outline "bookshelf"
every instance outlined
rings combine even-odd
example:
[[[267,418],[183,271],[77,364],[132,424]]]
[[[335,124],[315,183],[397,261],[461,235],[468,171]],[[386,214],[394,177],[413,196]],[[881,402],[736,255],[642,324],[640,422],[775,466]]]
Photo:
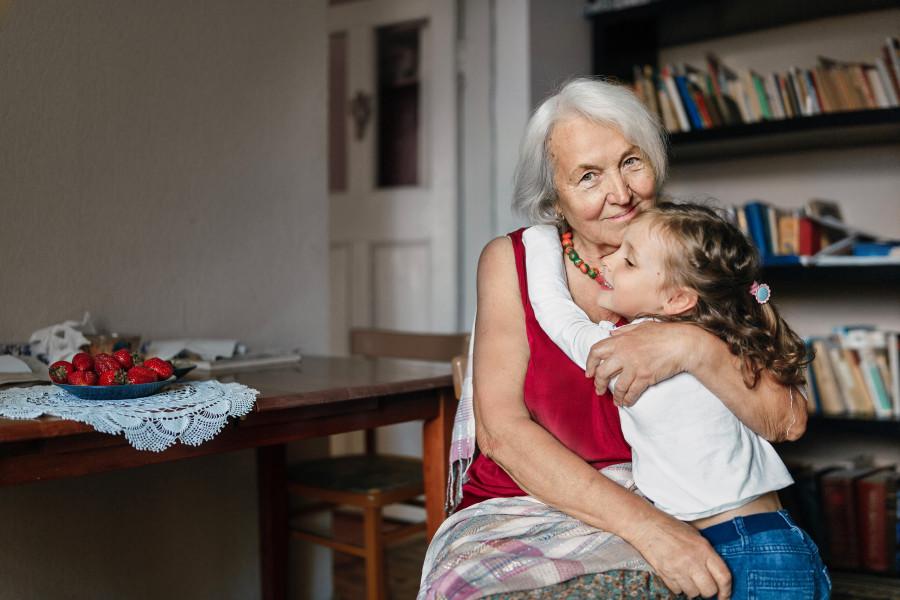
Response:
[[[633,64],[648,64],[658,68],[658,56],[660,48],[698,42],[714,38],[732,36],[827,17],[841,16],[896,7],[896,0],[795,0],[787,3],[782,0],[657,0],[616,10],[586,10],[586,15],[592,20],[593,36],[593,73],[625,80],[631,80]]]
[[[586,12],[593,29],[593,73],[631,82],[635,65],[650,65],[655,71],[668,62],[679,62],[670,56],[695,56],[709,40],[713,53],[727,55],[728,37],[760,31],[759,37],[783,43],[786,58],[795,49],[787,35],[763,31],[798,24],[826,17],[848,17],[842,20],[858,22],[869,17],[857,13],[897,8],[897,0],[798,0],[792,3],[775,0],[659,0],[615,10],[616,0],[599,0]],[[803,159],[784,155],[812,150],[841,149],[840,155],[862,148],[889,146],[892,153],[900,139],[900,107],[827,113],[810,116],[769,120],[669,134],[671,164],[682,169],[692,187],[705,177],[719,184],[719,191],[743,187],[748,195],[739,200],[747,201],[782,184],[782,207],[791,206],[785,196],[793,196],[802,187],[785,177],[787,168],[776,169],[782,180],[759,185],[763,192],[754,192],[756,177],[766,177],[766,165],[789,164],[809,180],[817,167],[812,160],[822,160],[831,169],[829,182],[835,183],[834,172],[854,183],[860,178],[850,170],[859,168],[859,161],[842,164],[825,154]],[[817,300],[829,295],[829,302],[810,311],[807,322],[815,320],[822,331],[849,322],[867,321],[873,312],[890,320],[895,316],[887,310],[900,291],[900,263],[886,260],[884,264],[802,265],[765,265],[764,280],[795,302],[801,299]],[[815,465],[847,461],[864,452],[900,465],[900,417],[880,418],[815,414],[810,416],[805,438],[796,444],[779,444],[778,451],[789,461],[792,457]],[[876,578],[895,594],[900,590],[900,577],[882,574]],[[837,181],[835,195],[861,203],[867,202],[864,192],[853,196]],[[746,53],[747,37],[730,46]],[[735,177],[736,184],[719,174],[717,169]],[[894,168],[885,161],[876,162],[882,170]],[[817,195],[796,198],[795,206]],[[885,310],[869,311],[867,306],[874,303]],[[849,29],[863,38],[868,32],[853,28]],[[753,160],[718,162],[722,159],[742,159],[746,157]],[[826,44],[820,52],[827,55],[832,51]],[[782,71],[786,66],[758,68]],[[842,572],[837,577],[863,577]],[[769,163],[763,162],[769,155],[779,155]]]

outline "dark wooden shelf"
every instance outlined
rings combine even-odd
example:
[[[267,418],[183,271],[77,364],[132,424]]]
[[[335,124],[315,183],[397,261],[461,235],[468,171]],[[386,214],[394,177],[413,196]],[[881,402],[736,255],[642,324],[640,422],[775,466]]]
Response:
[[[897,7],[897,0],[794,0],[788,3],[781,0],[661,0],[615,10],[595,12],[586,11],[586,17],[592,20],[601,33],[608,27],[618,27],[640,21],[656,25],[641,39],[658,47],[665,47],[736,35],[824,18],[849,15]]]
[[[816,414],[810,415],[807,426],[807,433],[858,433],[896,438],[900,441],[900,418],[885,418],[879,419],[845,415],[836,416]]]
[[[792,119],[776,120],[670,134],[670,156],[673,163],[677,163],[724,158],[826,148],[897,143],[900,139],[900,108],[882,109],[825,114]]]
[[[792,265],[768,266],[763,269],[767,283],[774,284],[806,285],[811,284],[832,284],[837,281],[842,286],[853,284],[868,284],[891,288],[900,287],[900,265],[896,264],[888,265],[872,265],[812,266]]]

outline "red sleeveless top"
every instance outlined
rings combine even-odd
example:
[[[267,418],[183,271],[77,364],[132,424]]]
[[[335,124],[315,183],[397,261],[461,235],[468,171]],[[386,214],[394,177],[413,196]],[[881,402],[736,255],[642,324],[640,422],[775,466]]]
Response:
[[[535,317],[528,295],[525,262],[525,247],[522,240],[524,228],[508,235],[513,244],[518,279],[525,315],[526,330],[530,353],[524,384],[524,400],[532,419],[550,432],[565,446],[598,469],[631,460],[631,451],[621,432],[618,412],[608,392],[601,397],[596,394],[592,380],[556,346],[541,328]],[[468,481],[463,487],[463,497],[458,510],[493,497],[509,497],[527,495],[495,462],[478,452],[468,471]]]

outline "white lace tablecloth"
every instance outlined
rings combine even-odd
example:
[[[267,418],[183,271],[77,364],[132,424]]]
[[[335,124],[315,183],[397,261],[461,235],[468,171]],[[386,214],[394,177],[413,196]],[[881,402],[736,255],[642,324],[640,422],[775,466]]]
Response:
[[[228,418],[245,416],[254,405],[258,391],[238,383],[222,383],[215,381],[175,383],[165,391],[143,398],[124,400],[81,400],[54,386],[19,387],[0,390],[0,416],[15,419],[31,419],[46,414],[85,423],[100,432],[111,434],[123,434],[131,445],[138,450],[162,451],[178,441],[195,447],[215,437],[224,427]]]

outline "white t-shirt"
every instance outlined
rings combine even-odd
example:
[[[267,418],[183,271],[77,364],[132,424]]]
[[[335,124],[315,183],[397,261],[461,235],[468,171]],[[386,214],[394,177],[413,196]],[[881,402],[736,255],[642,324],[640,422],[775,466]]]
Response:
[[[660,509],[678,519],[690,521],[718,514],[743,505],[768,492],[781,489],[793,483],[788,471],[771,445],[738,420],[722,402],[690,374],[682,373],[648,388],[633,406],[619,409],[622,431],[632,450],[633,475],[638,488]],[[584,369],[591,346],[608,336],[615,325],[609,322],[593,323],[572,299],[567,284],[561,244],[555,226],[532,226],[524,232],[528,293],[538,322],[551,339],[578,365]]]

